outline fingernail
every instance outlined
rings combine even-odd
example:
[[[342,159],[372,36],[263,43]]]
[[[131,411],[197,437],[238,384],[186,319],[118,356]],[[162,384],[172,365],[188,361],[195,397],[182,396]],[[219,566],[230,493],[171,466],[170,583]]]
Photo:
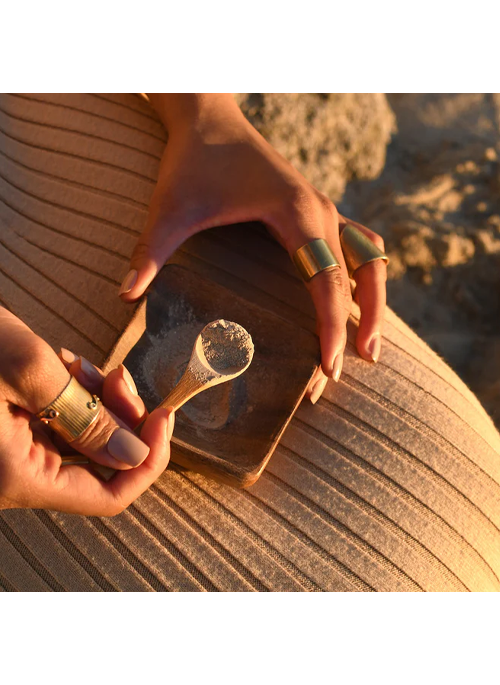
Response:
[[[119,291],[119,295],[130,292],[130,291],[134,286],[137,280],[138,272],[134,269],[128,272],[121,285]]]
[[[379,333],[375,333],[372,337],[368,345],[367,349],[370,356],[373,362],[377,362],[380,354],[381,344],[381,337]]]
[[[339,380],[342,369],[343,363],[343,354],[341,353],[339,354],[338,354],[334,361],[332,373],[332,377],[335,382],[338,382]]]
[[[107,447],[108,453],[116,459],[129,465],[135,467],[141,464],[145,460],[149,453],[149,447],[131,432],[123,428],[118,428],[112,435],[108,442]]]
[[[92,382],[97,383],[102,381],[104,377],[102,373],[84,357],[80,357],[80,363],[82,372],[88,380]]]
[[[121,369],[122,377],[130,391],[133,395],[138,396],[138,393],[136,385],[132,376],[126,367],[122,363],[119,368]]]
[[[63,361],[68,364],[70,365],[79,358],[79,357],[69,350],[65,348],[61,348],[60,351],[60,355]]]
[[[171,439],[173,434],[175,423],[175,413],[173,407],[169,407],[168,409],[171,413],[169,415],[167,425],[167,440],[169,443]]]
[[[328,378],[324,377],[319,379],[314,385],[310,396],[310,400],[313,405],[315,404],[322,394],[327,384]]]

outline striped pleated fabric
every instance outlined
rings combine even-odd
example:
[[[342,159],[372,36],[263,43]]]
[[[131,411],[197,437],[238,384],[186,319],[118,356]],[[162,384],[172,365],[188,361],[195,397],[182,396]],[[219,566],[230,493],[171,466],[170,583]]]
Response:
[[[0,589],[7,591],[498,591],[500,587],[500,436],[478,401],[451,369],[391,311],[387,311],[381,360],[374,366],[358,358],[353,343],[358,313],[354,305],[344,369],[339,385],[331,383],[316,406],[303,401],[261,478],[249,490],[236,490],[196,474],[169,467],[160,479],[124,513],[114,518],[90,518],[38,510],[8,510],[0,513]],[[0,301],[58,350],[63,346],[101,366],[134,312],[117,298],[117,288],[128,270],[128,259],[145,220],[167,134],[147,102],[138,95],[79,95],[30,94],[0,96]],[[225,284],[235,283],[260,303],[314,331],[314,315],[309,297],[280,247],[255,226],[211,230],[189,240],[172,259]]]

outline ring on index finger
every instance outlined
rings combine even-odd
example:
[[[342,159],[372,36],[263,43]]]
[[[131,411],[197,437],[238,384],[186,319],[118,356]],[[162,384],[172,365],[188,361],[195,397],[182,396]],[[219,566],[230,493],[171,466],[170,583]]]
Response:
[[[96,420],[100,412],[102,405],[98,396],[90,394],[72,375],[67,385],[61,393],[44,409],[36,415],[43,422],[47,424],[68,442],[75,440]]]
[[[299,248],[293,255],[293,261],[304,281],[308,282],[317,274],[322,271],[340,268],[340,263],[336,258],[326,240],[322,239],[315,239]]]

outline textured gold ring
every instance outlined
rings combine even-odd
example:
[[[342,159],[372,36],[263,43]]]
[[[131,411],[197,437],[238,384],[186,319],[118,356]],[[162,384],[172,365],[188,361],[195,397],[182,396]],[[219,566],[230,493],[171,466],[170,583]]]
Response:
[[[88,392],[72,375],[67,385],[57,398],[36,415],[40,420],[48,425],[68,442],[75,440],[96,420],[100,412],[102,404],[99,398]]]
[[[368,237],[353,225],[347,224],[340,235],[340,239],[341,245],[349,275],[352,276],[357,269],[364,264],[379,259],[381,259],[388,263],[389,259],[386,254],[379,249]]]
[[[307,282],[311,280],[314,276],[322,271],[340,268],[340,264],[336,258],[326,240],[322,239],[314,239],[297,250],[293,256],[293,260],[302,278]]]

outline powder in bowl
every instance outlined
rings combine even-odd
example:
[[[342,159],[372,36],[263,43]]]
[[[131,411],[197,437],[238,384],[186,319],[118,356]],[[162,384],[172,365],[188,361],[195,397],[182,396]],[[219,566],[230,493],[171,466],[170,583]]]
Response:
[[[202,349],[207,362],[217,373],[230,373],[242,368],[249,364],[253,356],[254,348],[251,336],[240,324],[220,319],[205,326],[201,334]]]

